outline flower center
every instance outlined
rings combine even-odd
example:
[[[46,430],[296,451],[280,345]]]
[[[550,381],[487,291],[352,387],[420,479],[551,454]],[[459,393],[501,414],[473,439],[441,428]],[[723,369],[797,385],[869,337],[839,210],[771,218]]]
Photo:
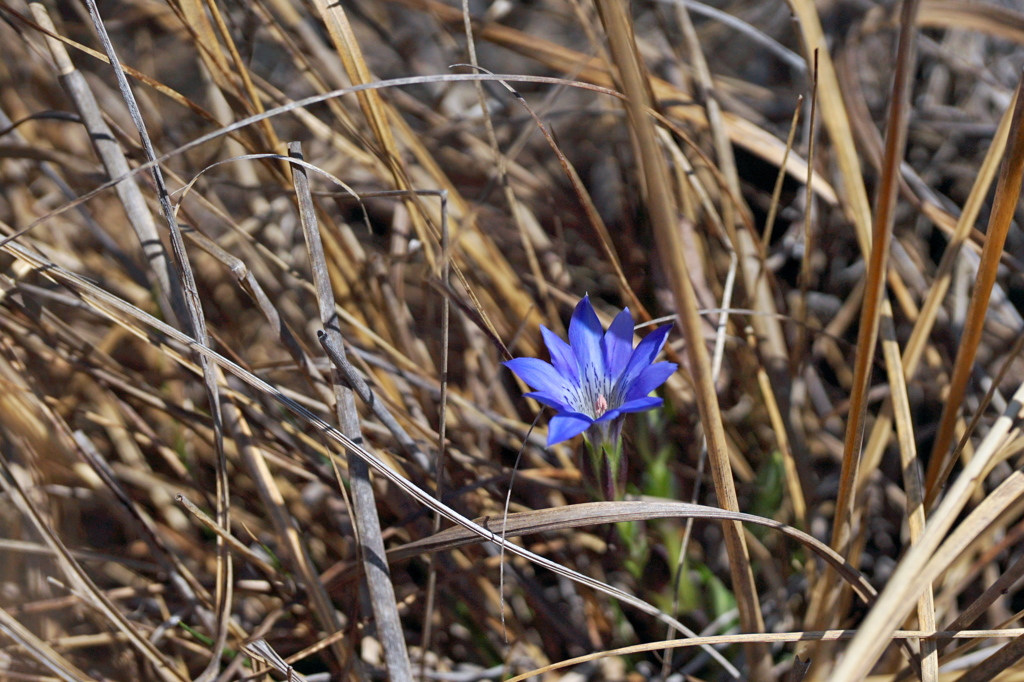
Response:
[[[607,411],[608,407],[608,403],[606,398],[603,394],[599,394],[595,402],[594,409],[594,414],[595,418],[599,418]]]

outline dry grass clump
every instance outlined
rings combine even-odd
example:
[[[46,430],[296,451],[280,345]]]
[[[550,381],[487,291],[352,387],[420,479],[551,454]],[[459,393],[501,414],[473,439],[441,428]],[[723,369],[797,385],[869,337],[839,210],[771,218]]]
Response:
[[[0,680],[440,679],[549,679],[958,680],[1023,679],[1022,511],[1021,388],[1024,102],[1014,93],[1024,62],[1024,12],[1014,3],[908,0],[890,7],[848,0],[626,4],[618,0],[446,4],[440,0],[61,3],[0,4],[0,593]],[[661,391],[666,409],[630,417],[626,431],[629,496],[596,502],[582,476],[579,442],[544,447],[546,417],[500,363],[514,356],[543,356],[539,324],[563,336],[574,304],[588,292],[605,320],[629,305],[642,337],[656,320],[677,320],[666,354],[682,366]]]

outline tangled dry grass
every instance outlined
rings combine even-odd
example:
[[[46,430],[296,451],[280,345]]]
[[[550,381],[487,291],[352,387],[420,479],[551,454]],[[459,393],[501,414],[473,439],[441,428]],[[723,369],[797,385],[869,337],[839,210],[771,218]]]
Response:
[[[1013,0],[650,1],[444,2],[440,0],[42,2],[0,0],[0,680],[428,679],[467,682],[489,679],[1024,680],[1023,590],[1022,370],[1024,105],[1015,94],[1024,60],[1024,10]],[[640,337],[660,319],[677,320],[666,354],[682,366],[661,392],[667,408],[628,421],[629,496],[595,501],[581,477],[578,442],[544,448],[545,414],[500,363],[513,356],[541,356],[540,323],[564,336],[569,313],[587,292],[605,320],[629,305]]]

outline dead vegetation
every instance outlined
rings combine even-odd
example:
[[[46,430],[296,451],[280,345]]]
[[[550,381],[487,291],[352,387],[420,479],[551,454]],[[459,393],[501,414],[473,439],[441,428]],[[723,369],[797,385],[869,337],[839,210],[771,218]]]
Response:
[[[573,675],[587,679],[1024,680],[1023,594],[1021,433],[1024,260],[1019,196],[1024,165],[1024,104],[1014,95],[1024,62],[1024,14],[1018,4],[967,0],[643,2],[557,0],[450,4],[441,0],[55,3],[2,0],[0,40],[0,679],[21,680],[439,679],[454,682]],[[605,320],[629,305],[642,337],[655,320],[677,320],[666,354],[683,366],[661,391],[667,407],[627,421],[630,494],[626,500],[595,502],[583,484],[578,442],[544,448],[546,415],[500,363],[514,356],[543,356],[540,323],[564,337],[570,311],[587,292]]]

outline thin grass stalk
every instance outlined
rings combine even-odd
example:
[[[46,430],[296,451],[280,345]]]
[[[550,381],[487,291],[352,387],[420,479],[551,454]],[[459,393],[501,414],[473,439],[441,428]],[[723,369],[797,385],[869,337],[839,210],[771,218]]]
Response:
[[[787,138],[786,147],[773,190],[767,216],[764,225],[761,242],[761,251],[767,251],[772,235],[779,206],[782,189],[786,174],[786,164],[792,149],[798,125],[800,113],[804,101],[804,97],[801,93],[798,97]],[[813,165],[808,163],[808,173],[813,174]]]
[[[125,635],[139,654],[152,664],[157,675],[165,682],[186,682],[186,678],[148,638],[136,628],[134,623],[123,615],[118,608],[93,582],[86,571],[72,557],[63,543],[46,523],[12,471],[6,457],[0,457],[0,487],[36,531],[50,549],[70,586],[79,593],[79,597],[85,600],[109,621],[110,625]]]
[[[153,164],[152,173],[160,205],[169,228],[172,248],[180,277],[181,296],[187,304],[189,329],[199,344],[205,346],[209,344],[204,314],[194,276],[183,240],[164,181],[162,171],[132,90],[108,35],[95,0],[88,0],[87,4],[90,16],[109,60],[123,98],[138,132],[148,162]],[[223,437],[223,421],[217,367],[200,354],[200,363],[214,429],[216,485],[216,520],[223,527],[230,527],[230,498],[226,456]],[[218,535],[217,544],[216,588],[215,592],[217,625],[210,661],[196,682],[208,682],[214,678],[219,670],[221,656],[226,646],[232,609],[233,573],[231,556],[227,544]]]
[[[680,584],[686,565],[686,560],[693,529],[693,518],[688,518],[684,526],[683,535],[675,565],[672,592],[672,613],[678,613],[680,602]],[[725,339],[729,321],[728,315],[724,313],[720,315],[716,339],[715,351],[712,360],[712,382],[717,383],[720,373],[724,352]],[[700,498],[702,487],[701,483],[707,459],[707,438],[702,436],[696,471],[695,481],[691,495],[691,503],[696,503]],[[731,301],[738,263],[735,251],[730,251],[730,267],[722,297],[722,309],[728,311]],[[670,649],[665,652],[662,667],[662,677],[667,679],[672,669],[674,650]],[[672,637],[673,631],[670,627],[665,636],[667,640]],[[679,156],[686,160],[680,152]]]
[[[853,682],[867,675],[889,642],[892,634],[907,615],[922,592],[959,554],[975,535],[987,526],[986,518],[992,518],[1018,499],[1024,490],[1024,475],[1015,472],[984,500],[943,544],[947,534],[968,501],[991,460],[1005,443],[1019,434],[1018,422],[1024,402],[1024,384],[1015,393],[1009,407],[995,422],[964,469],[952,484],[936,510],[929,518],[927,526],[919,541],[905,554],[838,665],[829,679],[835,682]]]
[[[65,658],[49,644],[38,637],[4,609],[0,607],[0,632],[15,643],[25,652],[44,668],[64,682],[96,682],[96,680],[79,669]]]
[[[137,262],[137,259],[122,249],[106,227],[97,222],[84,206],[80,206],[76,212],[90,234],[94,236],[103,251],[116,261],[133,282],[147,286],[149,278]],[[38,162],[38,167],[41,173],[58,187],[62,196],[67,200],[74,200],[77,195],[70,185],[66,182],[54,164],[47,161]],[[28,146],[28,141],[0,105],[0,129],[7,131],[6,137],[19,145]],[[158,292],[158,304],[166,313],[168,319],[172,319],[173,313],[166,294]]]
[[[192,139],[173,150],[138,165],[124,175],[101,184],[92,190],[83,193],[75,200],[54,208],[43,217],[39,218],[0,241],[0,246],[11,240],[28,233],[37,225],[81,205],[127,178],[146,171],[173,158],[266,119],[279,116],[347,95],[365,91],[425,84],[468,82],[476,80],[495,81],[508,83],[521,82],[567,86],[624,99],[622,94],[610,88],[553,77],[482,73],[478,74],[446,74],[397,78],[355,85],[295,100],[267,110],[263,113],[244,118]],[[807,167],[790,156],[790,164],[795,166],[799,172],[805,172]],[[822,185],[828,186],[824,179],[816,177],[815,187],[821,192]],[[143,74],[125,69],[134,77],[144,78]],[[453,270],[460,278],[464,277],[452,261]],[[450,193],[449,198],[454,204],[457,196]],[[461,245],[466,248],[466,240],[462,239]],[[214,123],[212,115],[206,114]]]
[[[687,351],[703,428],[707,439],[714,482],[719,502],[726,510],[738,511],[738,505],[726,439],[711,371],[710,359],[704,342],[696,297],[682,253],[683,247],[665,162],[647,108],[653,103],[649,83],[645,78],[632,33],[632,24],[620,0],[597,0],[598,9],[608,37],[611,54],[618,67],[625,94],[627,114],[638,143],[638,157],[645,183],[652,224],[664,269],[669,278],[684,337],[688,340]],[[723,528],[730,567],[742,627],[748,632],[762,632],[764,627],[742,528],[735,524],[725,524]],[[746,648],[751,680],[769,680],[771,673],[771,660],[767,647],[753,641]]]
[[[412,682],[412,675],[403,632],[388,568],[384,561],[385,551],[368,464],[349,449],[348,462],[355,525],[358,529],[361,554],[373,611],[389,674],[394,682]],[[345,357],[343,339],[335,310],[336,305],[305,169],[296,164],[293,174],[301,221],[306,242],[321,321],[325,333],[337,347],[341,358]],[[332,374],[336,403],[335,408],[340,430],[354,442],[361,445],[363,441],[353,392],[339,369],[335,368]],[[289,155],[302,159],[301,144],[293,141],[289,146]]]
[[[888,356],[886,364],[891,392],[907,506],[906,512],[911,544],[918,542],[925,528],[925,513],[923,488],[917,455],[912,413],[907,393],[906,379],[903,372],[894,323],[891,316],[884,315],[881,321],[882,351]],[[921,682],[937,682],[939,678],[937,642],[931,639],[920,640],[921,656]],[[925,631],[935,630],[936,626],[933,590],[929,583],[920,597],[917,610],[918,628]]]
[[[742,201],[736,164],[731,144],[725,131],[721,107],[715,94],[712,76],[698,37],[685,4],[676,4],[676,15],[687,45],[694,74],[698,100],[702,103],[706,111],[719,169],[729,189],[729,194],[724,196],[721,204],[722,220],[733,247],[737,247],[734,231],[737,223],[735,213],[750,210],[743,206],[737,206],[733,201]]]
[[[252,111],[258,114],[264,111],[263,101],[253,82],[246,64],[239,53],[234,40],[217,3],[210,0],[199,0],[206,8],[220,38],[221,42],[229,52],[234,69],[234,73],[240,77],[245,95]],[[280,149],[281,142],[276,133],[271,122],[267,119],[261,123],[260,129],[268,146],[272,149]],[[235,95],[241,97],[241,93],[236,91]]]
[[[957,420],[967,387],[987,315],[989,301],[997,275],[1004,244],[1018,204],[1024,172],[1024,100],[1021,95],[1024,81],[1024,75],[1018,85],[1009,142],[998,179],[977,278],[971,297],[964,328],[959,343],[948,393],[929,463],[926,480],[926,496],[933,499],[945,481],[940,475],[946,466]]]
[[[393,134],[388,114],[389,106],[376,90],[370,89],[357,95],[361,109],[380,148],[380,159],[391,176],[391,181],[396,189],[411,190],[401,151]],[[355,85],[365,84],[374,80],[344,9],[340,4],[323,0],[316,0],[315,4],[328,31],[351,82]],[[436,240],[432,239],[425,215],[414,195],[407,195],[404,199],[415,230],[424,247],[424,254],[430,267],[435,267],[436,255],[432,247]]]
[[[873,366],[881,315],[891,315],[891,310],[884,298],[894,211],[899,189],[899,168],[904,154],[906,135],[906,110],[909,103],[909,92],[914,60],[913,32],[918,0],[905,0],[902,11],[897,63],[887,127],[883,170],[875,211],[872,240],[863,305],[860,318],[854,374],[835,517],[833,524],[832,547],[842,554],[848,553],[851,536],[850,523],[856,504],[854,492],[863,441],[870,373]]]
[[[818,52],[819,97],[823,119],[833,144],[845,191],[844,205],[854,225],[862,252],[868,261],[868,272],[861,315],[848,419],[832,535],[832,546],[845,556],[851,557],[851,523],[858,499],[855,493],[861,454],[868,383],[873,364],[880,316],[890,311],[889,301],[884,298],[886,277],[892,284],[900,278],[887,267],[892,214],[898,189],[898,174],[905,144],[905,117],[913,52],[907,32],[913,30],[913,23],[905,24],[901,30],[886,141],[886,155],[874,219],[871,212],[849,121],[833,64],[828,52],[817,9],[810,0],[790,0],[790,4],[799,21],[807,54]],[[842,615],[836,607],[841,601],[832,573],[826,570],[815,584],[807,613],[807,622],[816,628],[827,627]],[[812,675],[822,675],[833,658],[818,644],[799,647],[801,654],[813,660]],[[903,7],[904,16],[917,5],[916,0],[907,0]],[[873,243],[880,238],[886,241],[882,244]]]
[[[1020,578],[1024,576],[1024,556],[1021,556],[1001,574],[999,578],[985,589],[985,591],[957,616],[945,629],[949,630],[969,628],[987,609],[999,599],[1003,598]]]
[[[330,424],[277,389],[222,355],[116,296],[13,241],[5,240],[2,249],[31,266],[45,270],[46,274],[82,295],[83,300],[114,321],[138,332],[144,328],[155,330],[174,343],[163,347],[170,358],[192,371],[197,371],[178,350],[185,349],[204,356],[248,385],[286,408],[325,437],[360,457],[388,480],[427,508],[440,513],[447,519],[502,547],[511,554],[522,557],[556,574],[619,600],[691,636],[697,636],[689,628],[656,607],[620,589],[578,572],[503,539],[500,535],[472,521],[448,506],[438,502],[432,494],[423,490],[393,469],[380,458]],[[740,672],[712,647],[704,650],[733,677],[740,678]],[[315,452],[336,459],[332,452],[317,450],[317,440],[307,439],[306,444]],[[136,329],[128,319],[136,321],[142,326]]]
[[[761,340],[762,354],[774,380],[780,384],[788,355],[786,338],[778,319],[774,296],[764,278],[763,253],[759,248],[761,242],[754,237],[752,217],[749,208],[743,200],[733,148],[728,133],[723,111],[716,96],[711,72],[685,4],[677,3],[676,8],[683,35],[688,45],[700,99],[704,105],[719,167],[714,172],[725,184],[721,206],[723,223],[729,242],[728,247],[739,254],[745,284],[756,309],[764,313],[753,318],[752,322]],[[781,167],[785,167],[792,146],[787,146]],[[736,229],[745,224],[749,231],[741,235],[742,229]],[[808,174],[813,176],[813,169],[808,165]]]
[[[509,180],[507,170],[508,161],[502,155],[481,80],[475,81],[474,85],[485,128],[488,143],[494,157],[497,181],[501,186],[510,214],[516,226],[539,296],[543,302],[550,323],[557,319],[557,312],[549,294],[549,286],[542,270],[532,241],[525,226],[520,204]],[[444,355],[441,382],[441,400],[439,418],[438,455],[436,471],[436,494],[439,501],[443,500],[443,492],[446,416],[449,321],[450,300],[448,296],[443,296],[442,346]],[[431,554],[428,561],[428,576],[426,602],[422,641],[421,681],[426,681],[426,655],[430,648],[433,624],[433,613],[437,576],[436,571],[435,556]],[[463,27],[470,65],[475,69],[480,69],[468,0],[462,0]],[[441,278],[445,287],[449,284],[448,227],[446,221],[442,229],[442,253]],[[504,601],[504,552],[499,568],[500,574],[498,599]],[[436,535],[441,529],[441,515],[435,513],[433,531]],[[506,640],[504,602],[502,601],[501,609],[502,630]]]
[[[563,153],[550,132],[539,117],[520,94],[508,84],[507,79],[498,76],[499,81],[517,98],[518,102],[534,120],[537,126],[559,161],[591,225],[597,234],[603,250],[614,270],[619,283],[621,294],[633,307],[633,311],[640,319],[649,320],[651,316],[629,285],[618,255],[615,250],[611,235],[575,167]],[[487,71],[481,67],[476,67],[482,71]]]
[[[911,34],[913,23],[906,23],[901,33],[897,57],[897,65],[886,137],[886,156],[875,214],[872,220],[848,119],[839,89],[834,67],[824,46],[824,38],[816,8],[805,0],[791,0],[791,5],[799,19],[808,53],[817,51],[819,91],[823,117],[837,152],[837,160],[845,182],[846,204],[853,220],[862,250],[868,259],[868,273],[861,313],[850,405],[832,536],[832,547],[846,556],[851,548],[851,523],[858,497],[854,494],[861,451],[868,384],[874,359],[880,316],[889,311],[884,284],[889,273],[887,264],[893,211],[898,190],[898,173],[905,145],[905,118],[913,57]],[[808,613],[816,624],[832,623],[839,614],[832,607],[838,596],[833,590],[834,580],[827,570],[816,587]],[[829,657],[812,654],[817,671],[827,666]],[[903,15],[916,10],[916,1],[908,0],[903,5]]]
[[[839,170],[844,182],[843,206],[855,228],[861,251],[866,257],[870,252],[872,218],[870,204],[864,184],[849,121],[842,98],[834,66],[828,52],[828,47],[816,7],[811,0],[787,0],[799,24],[807,58],[819,49],[819,102],[822,110],[823,122],[829,133]]]
[[[275,567],[271,566],[269,562],[231,534],[230,530],[220,526],[204,512],[183,494],[179,493],[176,497],[177,502],[181,504],[197,521],[210,531],[220,536],[230,545],[232,549],[243,557],[246,561],[259,570],[270,579],[279,580],[283,577]]]
[[[1013,666],[1024,657],[1024,635],[1020,635],[999,649],[988,658],[976,666],[970,669],[958,679],[958,682],[988,682],[996,678],[999,674]]]
[[[807,505],[785,423],[767,373],[762,362],[758,357],[757,379],[760,390],[776,440],[776,444],[783,458],[786,482],[797,527],[807,528]],[[757,347],[752,328],[748,327],[747,332],[748,348],[756,354]]]
[[[188,320],[187,305],[182,297],[179,278],[164,247],[153,218],[135,178],[126,178],[115,185],[115,190],[138,240],[148,270],[156,280],[159,304],[164,315],[170,320]],[[58,72],[58,79],[74,105],[87,131],[93,148],[111,179],[122,178],[131,171],[124,153],[103,117],[92,90],[83,74],[75,68],[63,43],[47,35],[45,41]],[[30,8],[36,21],[54,35],[56,31],[45,7],[38,3],[31,3]]]
[[[203,0],[184,0],[171,6],[171,10],[175,13],[196,49],[198,59],[206,66],[219,89],[228,91],[235,97],[241,97],[229,63],[223,52],[213,28],[213,24],[203,5]]]
[[[450,300],[448,296],[442,296],[442,325],[441,336],[442,348],[438,418],[438,453],[435,467],[436,477],[436,496],[439,503],[443,501],[446,445],[446,436],[448,397],[448,379],[450,328]],[[425,682],[426,676],[427,653],[430,649],[431,635],[436,584],[436,568],[432,554],[428,566],[428,583],[422,640],[420,670],[421,681]],[[441,244],[441,281],[447,288],[450,278],[450,239],[447,215],[447,192],[441,195],[442,205]],[[436,535],[440,530],[441,515],[435,513],[433,530]]]
[[[815,245],[814,239],[815,203],[813,192],[814,158],[818,112],[819,58],[819,50],[815,48],[811,73],[811,91],[806,131],[808,171],[805,186],[805,197],[803,227],[804,239],[799,281],[800,294],[794,317],[797,323],[797,337],[794,357],[798,359],[797,364],[802,368],[806,362],[807,338],[807,297],[813,275],[811,265],[812,252]],[[802,372],[798,368],[797,376]]]
[[[944,468],[940,473],[939,480],[945,481],[951,473],[960,455],[971,456],[971,439],[982,420],[1002,382],[1010,368],[1024,347],[1024,336],[1017,338],[996,375],[992,377],[989,388],[978,403],[975,413],[965,425],[963,419],[958,419],[957,429],[959,434],[958,442],[953,452],[953,456],[948,459]],[[936,489],[931,497],[925,497],[924,504],[926,510],[932,507],[940,489]],[[999,457],[992,465],[1013,455],[1008,453],[1005,457]],[[981,494],[980,488],[976,494]]]
[[[833,642],[851,640],[861,631],[851,630],[804,631],[772,633],[718,635],[701,637],[697,640],[690,639],[665,642],[652,642],[597,652],[550,664],[510,678],[505,682],[520,682],[558,670],[609,657],[624,657],[653,652],[666,647],[678,648],[691,647],[703,643],[712,643],[717,645],[746,643],[754,641],[766,643],[792,643],[804,641]],[[893,633],[893,638],[899,641],[923,638],[945,639],[964,638],[973,640],[1011,636],[1024,637],[1024,628],[1000,629],[931,632],[919,630],[900,630]]]
[[[329,636],[342,630],[336,611],[312,561],[307,544],[295,525],[283,495],[267,463],[265,451],[256,445],[250,426],[234,405],[225,410],[225,420],[235,442],[241,459],[254,483],[262,503],[269,513],[278,541],[278,547],[286,552],[288,560],[303,584],[318,624]],[[348,640],[336,642],[330,647],[340,669],[346,669],[350,663],[351,651],[346,645]]]
[[[527,56],[556,71],[578,74],[579,81],[601,87],[611,87],[614,80],[606,61],[493,22],[488,22],[477,29],[477,37]],[[722,111],[725,128],[732,143],[776,166],[780,165],[785,152],[784,143],[757,125],[730,111]],[[649,81],[655,100],[672,103],[667,109],[674,117],[702,128],[708,126],[703,106],[683,103],[693,100],[690,94],[657,77],[650,77]],[[436,0],[389,0],[395,4],[429,13],[444,22],[462,26],[462,11]],[[786,167],[789,175],[801,183],[806,173],[806,162],[795,155],[790,155]],[[837,200],[835,192],[823,178],[817,176],[815,180],[816,190],[823,199],[834,205]],[[511,83],[521,78],[506,77]]]
[[[903,372],[908,382],[915,376],[943,302],[949,289],[953,268],[980,212],[999,167],[1008,139],[1016,101],[1016,93],[1010,107],[1005,111],[956,224],[954,231],[943,253],[932,284],[921,307],[921,313],[916,321],[903,353]],[[875,470],[891,435],[893,424],[891,397],[887,397],[878,413],[864,452],[864,465],[867,470]],[[858,485],[862,487],[867,485],[867,476],[862,476]]]
[[[509,180],[507,169],[508,162],[501,152],[481,80],[475,81],[474,86],[481,112],[488,143],[494,156],[497,181],[501,186],[510,215],[516,226],[527,260],[537,291],[549,320],[557,319],[557,312],[549,294],[549,286],[542,270],[532,241],[523,222],[521,205]],[[463,25],[470,65],[475,69],[480,69],[470,14],[468,0],[462,0]]]
[[[200,601],[206,606],[213,599],[206,589],[180,558],[168,547],[165,539],[160,535],[158,527],[152,518],[141,509],[134,501],[118,480],[116,474],[84,433],[77,431],[72,436],[79,449],[82,456],[114,497],[137,523],[139,529],[156,556],[170,576],[169,582],[187,599]],[[205,607],[199,609],[199,614],[205,625],[212,628],[214,624]]]

